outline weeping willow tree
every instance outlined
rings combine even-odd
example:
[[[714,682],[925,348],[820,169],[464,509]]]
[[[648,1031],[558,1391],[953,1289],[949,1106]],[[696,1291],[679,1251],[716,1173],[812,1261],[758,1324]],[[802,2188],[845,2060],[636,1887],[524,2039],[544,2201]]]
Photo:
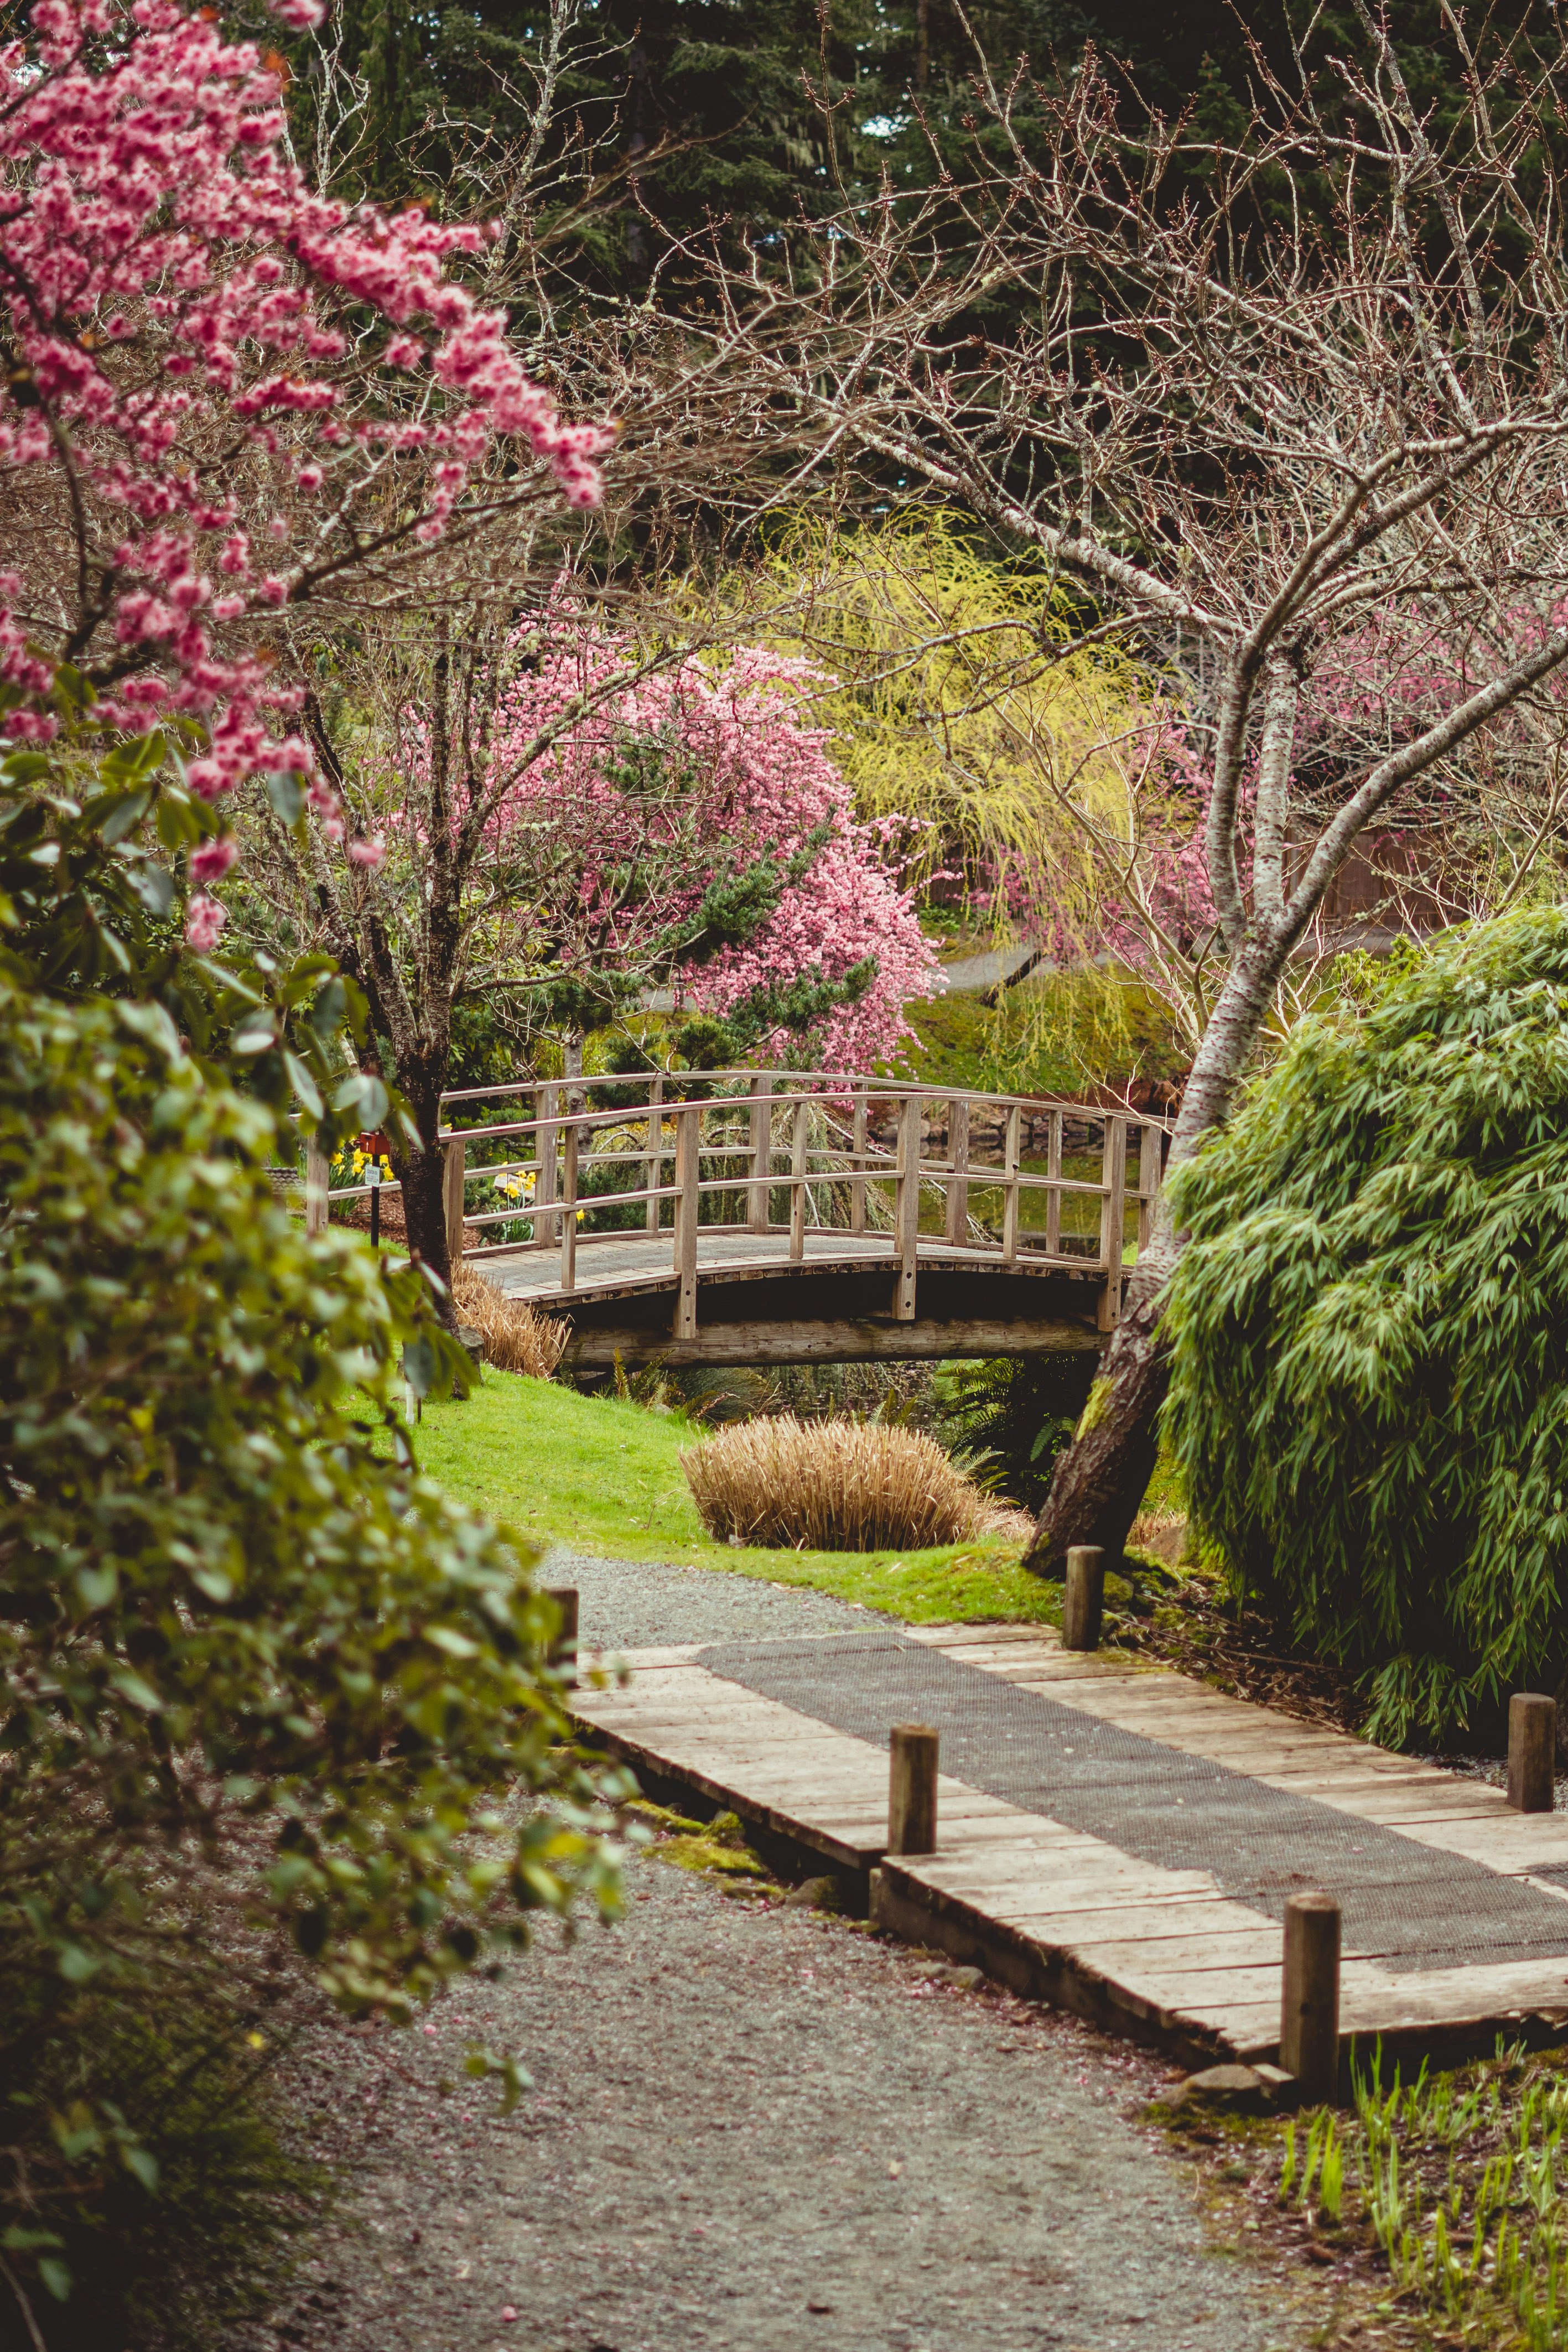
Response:
[[[1068,648],[1083,624],[1083,610],[1036,564],[989,556],[961,517],[927,509],[850,532],[800,526],[773,552],[772,567],[788,602],[790,633],[831,681],[818,703],[861,814],[900,833],[912,882],[927,893],[947,887],[1004,942],[1024,939],[1073,977],[1030,991],[1028,1021],[1011,1021],[1006,1057],[1026,1060],[1046,1050],[1097,1075],[1133,1055],[1127,975],[1161,1003],[1179,1035],[1200,1034],[1206,913],[1181,908],[1181,861],[1202,813],[1190,787],[1179,717],[1149,670],[1112,643]]]
[[[1552,906],[1448,934],[1386,975],[1359,1014],[1308,1019],[1233,1121],[1179,1171],[1172,1212],[1191,1236],[1169,1282],[1164,1326],[1173,1346],[1165,1423],[1198,1525],[1222,1551],[1237,1588],[1269,1607],[1300,1641],[1363,1677],[1373,1735],[1397,1741],[1494,1728],[1499,1703],[1519,1687],[1558,1690],[1568,1676],[1568,909]]]

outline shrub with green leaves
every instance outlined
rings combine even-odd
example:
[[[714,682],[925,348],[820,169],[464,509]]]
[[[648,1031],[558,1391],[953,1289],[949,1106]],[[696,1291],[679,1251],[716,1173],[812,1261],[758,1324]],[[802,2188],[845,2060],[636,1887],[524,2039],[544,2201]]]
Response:
[[[1165,1426],[1199,1529],[1221,1549],[1232,1577],[1322,1655],[1363,1675],[1374,1736],[1399,1741],[1489,1728],[1510,1690],[1560,1687],[1568,1665],[1568,910],[1551,908],[1452,933],[1394,965],[1357,1015],[1309,1020],[1234,1119],[1175,1179],[1174,1213],[1192,1236],[1170,1286],[1165,1328],[1173,1349]]]
[[[614,1855],[595,1830],[606,1788],[574,1758],[559,1679],[546,1663],[557,1612],[529,1579],[529,1549],[458,1507],[421,1473],[390,1410],[407,1373],[436,1386],[468,1375],[417,1266],[382,1268],[359,1239],[340,1229],[310,1239],[273,1196],[266,1168],[279,1149],[273,1113],[198,1067],[161,1006],[132,1001],[53,1002],[0,977],[0,2250],[8,2274],[60,2290],[62,2248],[110,2185],[156,2198],[155,2125],[99,2080],[79,2033],[70,2101],[38,2057],[93,2002],[175,2000],[193,1940],[222,1953],[288,1937],[344,2006],[406,2013],[451,1973],[524,1940],[531,1911],[563,1911],[580,1888],[614,1903]]]

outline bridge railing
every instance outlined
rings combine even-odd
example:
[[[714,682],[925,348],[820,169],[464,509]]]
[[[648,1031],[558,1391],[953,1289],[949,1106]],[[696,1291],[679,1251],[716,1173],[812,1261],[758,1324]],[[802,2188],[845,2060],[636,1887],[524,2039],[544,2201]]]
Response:
[[[719,1224],[776,1239],[787,1263],[805,1259],[807,1232],[841,1231],[864,1244],[880,1235],[896,1275],[895,1318],[913,1318],[918,1250],[1010,1265],[1051,1264],[1104,1275],[1102,1319],[1115,1319],[1122,1265],[1147,1243],[1160,1182],[1168,1122],[1101,1108],[885,1080],[843,1072],[747,1069],[501,1083],[442,1097],[448,1248],[455,1258],[556,1252],[560,1293],[579,1287],[579,1256],[635,1232],[668,1235],[679,1292],[674,1336],[695,1333],[699,1229]],[[489,1101],[530,1106],[529,1117],[470,1118]]]

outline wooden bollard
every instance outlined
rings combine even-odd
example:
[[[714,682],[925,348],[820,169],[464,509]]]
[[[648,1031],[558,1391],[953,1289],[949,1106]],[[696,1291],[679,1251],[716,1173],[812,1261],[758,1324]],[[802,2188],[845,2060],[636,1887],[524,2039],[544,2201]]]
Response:
[[[1510,1697],[1507,1802],[1522,1812],[1546,1812],[1553,1810],[1556,1739],[1556,1706],[1554,1699],[1543,1695],[1518,1693]]]
[[[1312,1892],[1289,1896],[1285,1906],[1283,1977],[1279,2064],[1299,2082],[1303,2097],[1310,2101],[1331,2101],[1336,2096],[1339,2073],[1339,2029],[1342,1916],[1340,1904],[1326,1893]]]
[[[569,1685],[575,1685],[579,1627],[579,1591],[575,1587],[552,1587],[545,1589],[547,1597],[556,1603],[561,1618],[560,1628],[551,1645],[550,1662],[563,1670],[564,1678]]]
[[[1091,1653],[1100,1647],[1102,1621],[1105,1553],[1101,1548],[1090,1546],[1069,1548],[1067,1558],[1063,1622],[1063,1644],[1068,1650]]]
[[[936,1846],[939,1731],[927,1726],[899,1725],[891,1727],[888,1852],[892,1854],[931,1854]]]

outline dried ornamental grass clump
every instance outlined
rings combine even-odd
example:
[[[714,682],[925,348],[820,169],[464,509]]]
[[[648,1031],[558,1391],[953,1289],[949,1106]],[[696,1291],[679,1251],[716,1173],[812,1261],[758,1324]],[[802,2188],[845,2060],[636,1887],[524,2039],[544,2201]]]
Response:
[[[567,1343],[571,1327],[567,1320],[541,1313],[523,1300],[507,1295],[466,1264],[459,1263],[453,1275],[453,1296],[463,1319],[481,1333],[487,1344],[488,1360],[499,1369],[545,1380],[553,1377]]]
[[[681,1465],[703,1522],[714,1538],[758,1546],[846,1550],[926,1548],[993,1533],[1013,1533],[1022,1517],[994,1503],[929,1435],[888,1424],[839,1420],[803,1422],[791,1414],[736,1423],[680,1454]]]

